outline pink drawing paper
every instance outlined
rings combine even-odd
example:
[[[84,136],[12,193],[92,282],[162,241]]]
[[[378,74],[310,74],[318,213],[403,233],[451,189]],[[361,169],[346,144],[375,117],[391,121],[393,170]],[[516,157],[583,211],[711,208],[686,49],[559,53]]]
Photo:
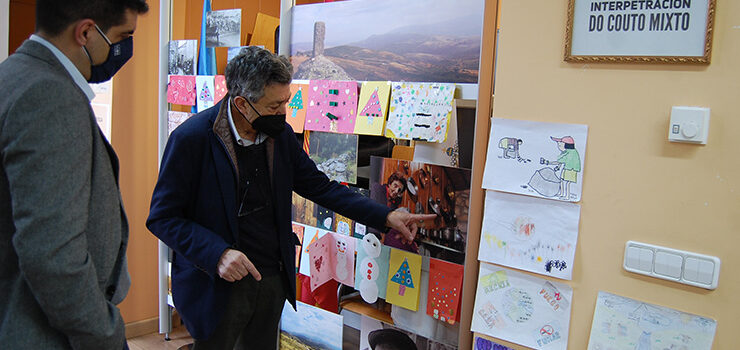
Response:
[[[215,103],[218,103],[221,99],[225,97],[227,93],[227,88],[225,80],[225,76],[221,75],[217,75],[214,80],[215,90],[214,94],[215,98]]]
[[[357,83],[352,81],[311,80],[309,86],[309,100],[306,115],[305,130],[341,133],[353,133],[355,128],[358,95],[357,94]]]
[[[185,76],[171,75],[169,78],[169,82],[167,92],[167,99],[168,103],[193,106],[196,102],[196,80],[195,76]]]
[[[351,237],[330,232],[311,244],[309,253],[310,257],[311,290],[314,290],[328,281],[333,279],[340,283],[353,287],[354,285],[354,269],[355,239]]]

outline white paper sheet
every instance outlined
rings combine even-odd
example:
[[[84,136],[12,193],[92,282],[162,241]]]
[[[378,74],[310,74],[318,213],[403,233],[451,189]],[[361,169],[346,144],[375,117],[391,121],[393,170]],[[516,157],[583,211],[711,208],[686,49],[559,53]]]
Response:
[[[477,332],[537,349],[555,349],[566,350],[573,293],[571,287],[561,283],[553,282],[485,263],[481,263],[471,330]]]
[[[487,191],[478,260],[484,261],[564,279],[571,280],[578,234],[580,211],[580,205],[576,204],[493,191]]]
[[[200,76],[196,76],[196,100],[197,112],[200,112],[213,106],[215,99],[215,76],[202,76],[198,75]]]
[[[581,196],[588,125],[537,122],[497,118],[493,118],[482,187],[488,189],[573,202],[580,201]]]
[[[304,275],[310,277],[310,261],[309,248],[311,244],[317,240],[325,235],[329,231],[306,225],[301,225],[305,227],[304,234],[301,251],[301,256],[300,260],[299,273]]]
[[[447,139],[441,143],[419,141],[415,143],[413,161],[423,163],[454,167],[459,167],[459,151],[457,121],[457,110],[455,101],[453,99],[453,106],[447,133]]]
[[[609,349],[678,349],[707,350],[711,349],[717,325],[714,320],[664,307],[646,303],[632,299],[600,291],[597,299],[588,346],[588,350]]]

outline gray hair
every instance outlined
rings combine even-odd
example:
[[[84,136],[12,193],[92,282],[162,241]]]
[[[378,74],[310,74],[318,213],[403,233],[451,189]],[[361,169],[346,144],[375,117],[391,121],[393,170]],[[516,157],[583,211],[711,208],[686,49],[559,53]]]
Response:
[[[264,93],[264,88],[268,85],[275,83],[282,84],[289,84],[292,80],[293,67],[289,60],[284,56],[279,56],[267,50],[254,46],[249,46],[241,50],[239,54],[235,57],[227,64],[225,72],[225,79],[229,93],[231,97],[241,96],[247,98],[252,102],[255,102],[263,97]]]

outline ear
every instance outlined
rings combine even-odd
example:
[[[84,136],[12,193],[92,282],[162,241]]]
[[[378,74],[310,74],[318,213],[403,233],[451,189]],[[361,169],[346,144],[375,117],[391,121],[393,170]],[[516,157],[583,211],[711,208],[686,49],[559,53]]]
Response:
[[[75,41],[78,45],[83,46],[87,45],[91,32],[96,30],[94,26],[95,22],[90,19],[83,19],[73,24],[74,27],[73,32]]]

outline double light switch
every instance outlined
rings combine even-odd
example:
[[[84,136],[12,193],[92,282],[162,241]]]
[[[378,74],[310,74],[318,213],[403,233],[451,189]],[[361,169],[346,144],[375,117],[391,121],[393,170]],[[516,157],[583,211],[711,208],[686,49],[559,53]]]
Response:
[[[715,289],[718,283],[720,259],[716,257],[689,252],[632,241],[627,241],[623,265],[628,271],[654,277],[678,282],[708,289]]]

